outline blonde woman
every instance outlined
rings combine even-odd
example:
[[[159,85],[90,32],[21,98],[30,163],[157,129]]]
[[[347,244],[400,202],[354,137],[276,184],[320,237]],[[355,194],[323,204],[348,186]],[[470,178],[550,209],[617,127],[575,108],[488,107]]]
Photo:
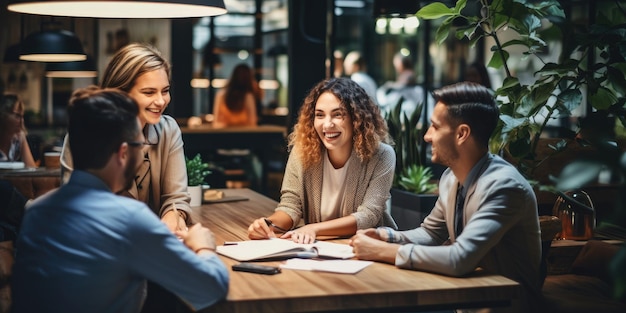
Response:
[[[125,194],[147,204],[168,227],[171,231],[175,231],[177,226],[183,230],[190,221],[190,201],[187,191],[187,179],[182,138],[180,128],[172,117],[163,114],[171,100],[170,91],[170,65],[156,48],[144,44],[134,43],[121,48],[113,57],[104,72],[100,88],[116,88],[126,92],[138,103],[139,109],[138,115],[146,142],[142,148],[143,162],[135,176],[135,180]],[[68,178],[73,168],[68,138],[66,136],[61,158],[64,180]],[[175,205],[177,210],[172,210]]]
[[[347,236],[355,234],[357,230],[379,225],[396,226],[393,220],[386,210],[386,201],[390,196],[396,158],[390,143],[386,124],[381,115],[378,107],[361,87],[349,78],[332,78],[318,83],[308,94],[300,110],[298,122],[288,140],[291,150],[282,186],[280,203],[272,215],[255,220],[248,228],[248,236],[252,239],[276,238],[275,232],[282,232],[281,238],[289,238],[298,243],[312,243],[320,235]]]

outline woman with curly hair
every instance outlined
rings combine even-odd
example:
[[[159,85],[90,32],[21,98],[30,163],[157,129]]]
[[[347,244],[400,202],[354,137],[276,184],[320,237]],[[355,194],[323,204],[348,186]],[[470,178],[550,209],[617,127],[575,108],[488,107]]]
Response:
[[[257,219],[248,228],[249,239],[263,239],[276,237],[275,231],[282,232],[281,238],[289,238],[298,243],[313,243],[318,235],[349,236],[355,234],[357,230],[380,225],[396,226],[393,220],[385,210],[393,179],[395,164],[395,153],[391,146],[386,124],[380,113],[378,106],[374,104],[363,88],[348,78],[331,78],[318,83],[309,93],[300,109],[298,121],[289,137],[290,154],[282,186],[280,203],[271,216]]]

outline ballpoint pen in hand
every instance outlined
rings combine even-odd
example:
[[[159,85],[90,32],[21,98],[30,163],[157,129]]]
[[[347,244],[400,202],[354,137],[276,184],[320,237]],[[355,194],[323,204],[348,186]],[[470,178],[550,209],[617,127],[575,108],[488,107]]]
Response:
[[[264,220],[267,225],[267,226],[272,227],[280,231],[284,232],[288,232],[290,230],[287,230],[274,224],[273,223],[272,221],[266,218],[264,218]]]

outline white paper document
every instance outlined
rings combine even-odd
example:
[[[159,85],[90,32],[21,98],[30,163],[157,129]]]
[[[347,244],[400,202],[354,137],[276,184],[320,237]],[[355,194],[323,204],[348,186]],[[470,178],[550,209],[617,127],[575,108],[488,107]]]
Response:
[[[348,274],[355,274],[374,262],[370,261],[354,260],[322,260],[300,259],[289,259],[279,266],[283,269],[301,270],[318,271]]]
[[[239,261],[247,261],[298,258],[321,258],[348,259],[354,256],[352,247],[346,244],[341,244],[322,241],[318,241],[312,244],[299,244],[287,239],[268,239],[266,240],[252,240],[233,242],[217,247],[217,253]]]

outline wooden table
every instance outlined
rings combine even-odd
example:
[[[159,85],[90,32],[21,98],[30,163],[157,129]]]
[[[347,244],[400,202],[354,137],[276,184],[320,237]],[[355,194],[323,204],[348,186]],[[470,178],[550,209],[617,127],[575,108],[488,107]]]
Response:
[[[28,199],[32,199],[36,198],[52,189],[59,187],[61,184],[61,171],[59,168],[51,169],[43,167],[41,168],[30,168],[11,170],[0,170],[0,180],[8,180],[22,195]]]
[[[457,278],[417,271],[399,269],[390,264],[374,263],[355,275],[289,270],[284,270],[278,275],[264,275],[230,271],[230,285],[227,299],[206,310],[206,312],[304,312],[327,311],[380,311],[388,312],[392,309],[431,310],[478,307],[509,306],[512,299],[518,299],[520,284],[502,276],[489,274],[478,271],[465,278]],[[217,243],[247,239],[247,228],[254,219],[272,214],[277,202],[248,189],[224,189],[226,196],[246,196],[248,201],[207,204],[194,208],[193,217],[214,232]],[[228,267],[239,262],[220,256]],[[280,262],[260,262],[260,264],[278,265]],[[344,239],[338,242],[348,242]]]
[[[240,127],[214,128],[209,124],[204,124],[198,127],[181,127],[182,135],[185,147],[185,153],[188,157],[192,157],[198,153],[202,153],[213,152],[218,149],[249,149],[257,155],[262,164],[261,183],[261,191],[267,195],[267,182],[268,164],[275,152],[271,147],[282,147],[286,152],[286,136],[287,130],[285,126],[267,125],[261,125],[253,127]]]

